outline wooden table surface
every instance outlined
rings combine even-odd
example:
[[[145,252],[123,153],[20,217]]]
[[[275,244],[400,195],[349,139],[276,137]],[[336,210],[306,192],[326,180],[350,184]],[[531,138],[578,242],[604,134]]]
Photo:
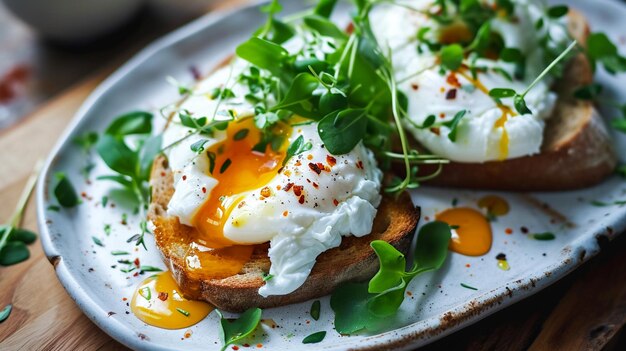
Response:
[[[426,347],[426,350],[466,349],[471,350],[602,350],[626,350],[626,254],[626,236],[622,236],[609,243],[605,243],[601,254],[564,279],[543,291],[484,320]],[[0,325],[0,350],[64,350],[69,349],[92,350],[119,350],[125,348],[95,326],[78,308],[57,280],[53,267],[47,260],[39,244],[30,245],[31,259],[14,266],[0,268],[0,308],[10,303],[14,305],[10,318]],[[0,132],[0,220],[7,220],[34,164],[46,155],[86,97],[113,68],[109,68],[74,86],[42,106],[19,123]],[[35,204],[31,201],[25,214],[24,227],[36,230]]]

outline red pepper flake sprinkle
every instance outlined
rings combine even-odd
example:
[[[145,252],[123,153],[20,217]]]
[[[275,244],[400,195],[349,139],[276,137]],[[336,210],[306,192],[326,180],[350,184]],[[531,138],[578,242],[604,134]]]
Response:
[[[295,164],[296,167],[298,167],[302,165],[301,161],[299,160],[297,160]]]
[[[446,117],[445,113],[440,113],[439,116],[441,119],[445,118]]]
[[[314,188],[317,188],[315,189],[319,188],[319,185],[315,182],[313,182],[312,184]]]
[[[430,131],[435,134],[438,135],[440,135],[440,128],[436,127],[432,128],[430,128]]]
[[[305,198],[303,194],[301,197],[300,195],[299,202],[300,204],[304,204],[305,200]]]
[[[447,80],[447,83],[455,87],[460,88],[461,86],[461,85],[455,73],[453,72],[451,72],[447,77],[446,82]]]
[[[419,85],[414,83],[411,85],[411,86],[414,91],[417,91],[419,89]]]
[[[263,346],[264,345],[260,343],[255,346],[258,348],[262,348]]]
[[[338,206],[339,202],[337,199],[333,199],[333,204],[336,206]]]
[[[128,298],[124,297],[123,296],[122,301],[127,301],[127,299]]]
[[[357,167],[360,169],[364,169],[363,164],[363,163],[360,159],[357,163]]]
[[[430,220],[429,216],[425,216],[424,219],[425,221],[429,221]]]
[[[330,155],[327,155],[326,159],[328,164],[328,165],[332,167],[332,166],[336,165],[336,158]]]
[[[308,165],[310,169],[319,175],[321,172],[323,168],[324,167],[319,167],[318,164],[313,163],[309,163]]]
[[[191,337],[193,332],[190,330],[189,330],[185,332],[184,336],[185,338],[189,338]]]
[[[202,187],[202,192],[204,193],[208,192],[207,191],[206,187]]]
[[[408,296],[412,296],[413,295],[411,291],[408,291],[406,292]]]
[[[288,192],[294,185],[294,183],[287,183],[287,184],[284,188],[283,190],[286,192]]]
[[[310,153],[307,157],[308,160],[312,160],[313,159],[313,155],[311,154]]]
[[[139,274],[139,272],[135,272],[133,275],[133,277],[137,277]]]
[[[232,349],[236,351],[240,349],[239,348],[237,345],[235,345],[231,347],[233,348]]]
[[[289,213],[289,211],[284,211],[283,214],[284,217],[287,217]]]
[[[241,201],[237,206],[238,208],[242,208],[245,204],[245,201]]]
[[[293,185],[293,190],[295,195],[297,196],[301,196],[302,194],[303,186],[299,185],[295,185],[294,187]]]
[[[167,176],[165,175],[167,174],[163,171],[159,174],[163,177]]]
[[[86,198],[87,196],[88,195],[84,192],[82,192],[81,195],[81,197]]]
[[[506,228],[505,231],[506,234],[509,235],[513,234],[513,230],[510,228]]]
[[[166,301],[168,298],[168,293],[166,292],[159,292],[158,295],[159,300],[164,301]]]
[[[271,196],[271,192],[270,188],[267,186],[260,190],[262,191],[260,192],[262,196],[267,197]]]
[[[452,89],[447,92],[446,97],[447,100],[452,100],[456,99],[457,93],[457,89]]]
[[[133,263],[134,263],[134,264],[138,269],[140,266],[140,262],[139,258],[136,258]]]
[[[469,268],[472,266],[469,264],[464,265],[468,268]]]
[[[276,188],[277,190],[281,190],[282,186],[281,188],[281,185],[277,185]]]
[[[187,178],[187,176],[185,175],[184,176],[183,174],[182,179],[184,182]]]

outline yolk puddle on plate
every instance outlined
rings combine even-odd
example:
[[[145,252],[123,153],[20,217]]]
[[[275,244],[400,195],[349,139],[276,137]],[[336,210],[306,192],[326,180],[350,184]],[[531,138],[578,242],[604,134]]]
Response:
[[[499,145],[499,159],[504,160],[508,157],[509,153],[510,138],[508,132],[505,127],[506,122],[508,121],[509,117],[513,117],[517,115],[511,108],[498,102],[497,106],[501,110],[502,114],[500,118],[496,122],[494,125],[494,129],[502,128],[502,134]],[[463,71],[457,72],[466,79],[472,84],[479,90],[485,94],[489,96],[489,90],[479,79],[475,79]]]
[[[275,135],[282,136],[281,142],[278,146],[269,144],[258,147],[263,137],[261,131],[255,126],[252,118],[229,123],[226,140],[211,147],[207,150],[212,166],[212,172],[211,176],[219,182],[212,190],[207,200],[193,218],[194,227],[198,229],[205,242],[205,246],[212,248],[221,248],[234,245],[233,242],[224,237],[224,226],[235,206],[239,204],[244,193],[261,188],[272,180],[278,173],[286,154],[288,136],[291,131],[291,127],[285,124],[279,123],[273,131]],[[243,223],[231,223],[236,226]]]
[[[436,219],[446,223],[455,228],[457,236],[452,237],[449,247],[450,250],[468,256],[480,256],[486,254],[490,250],[492,243],[492,231],[489,223],[483,214],[471,208],[451,208],[436,215]]]
[[[148,278],[139,284],[132,298],[130,306],[132,311],[137,318],[150,325],[167,329],[179,329],[189,327],[196,324],[205,318],[214,308],[206,302],[190,300],[184,298],[170,272],[162,272]]]
[[[510,207],[507,201],[501,197],[494,195],[489,195],[479,199],[478,203],[477,203],[479,207],[487,210],[487,213],[493,216],[503,216],[509,213]]]

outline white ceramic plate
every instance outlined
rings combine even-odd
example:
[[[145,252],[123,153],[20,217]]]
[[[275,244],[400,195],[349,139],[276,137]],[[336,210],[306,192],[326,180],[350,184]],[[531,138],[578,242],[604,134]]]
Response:
[[[38,215],[43,247],[64,287],[89,318],[112,337],[134,349],[168,350],[181,349],[219,349],[218,320],[215,313],[190,329],[194,333],[187,340],[183,336],[188,330],[163,330],[146,325],[132,315],[123,299],[131,297],[135,287],[144,277],[134,277],[112,268],[117,258],[109,252],[118,249],[130,251],[145,264],[163,267],[151,238],[147,241],[148,251],[138,250],[125,240],[136,231],[138,221],[131,216],[127,225],[120,224],[123,210],[122,199],[111,198],[119,206],[102,208],[99,199],[110,191],[109,184],[101,182],[86,183],[78,172],[85,162],[85,155],[71,143],[73,137],[88,131],[102,131],[114,116],[135,109],[153,110],[177,99],[177,92],[164,80],[168,74],[183,82],[191,82],[189,67],[193,65],[205,73],[226,56],[264,20],[255,5],[232,12],[209,15],[167,36],[148,47],[109,78],[89,97],[77,114],[73,123],[52,152],[38,187]],[[412,295],[405,300],[397,317],[389,321],[389,328],[376,335],[339,336],[332,328],[333,315],[328,298],[323,298],[320,321],[312,321],[308,313],[311,302],[265,310],[262,317],[276,321],[278,329],[263,324],[249,344],[263,343],[263,349],[322,349],[326,350],[395,348],[406,349],[429,343],[534,293],[562,277],[599,251],[599,241],[612,238],[626,229],[626,206],[597,207],[590,204],[594,200],[609,202],[626,199],[626,180],[614,177],[595,187],[575,192],[529,194],[498,193],[511,203],[512,212],[494,223],[494,246],[489,254],[476,258],[452,254],[443,269],[414,280],[408,288]],[[626,8],[611,0],[593,1],[577,0],[567,2],[586,14],[595,30],[604,31],[623,46],[626,42]],[[422,207],[424,219],[450,206],[453,199],[458,199],[459,205],[476,206],[476,200],[486,193],[471,191],[424,188],[413,192],[414,203]],[[46,210],[49,204],[49,187],[56,171],[66,171],[78,190],[87,194],[83,204],[75,209],[56,212]],[[600,73],[600,80],[622,101],[626,101],[626,91],[619,89],[617,80]],[[521,233],[521,226],[532,232],[555,232],[556,241],[535,241]],[[304,345],[300,342],[305,336],[321,330],[329,331],[321,344]],[[495,256],[505,252],[511,267],[509,271],[499,270]],[[626,137],[615,134],[618,150],[626,150]],[[286,1],[286,12],[300,10],[302,5]],[[91,177],[108,172],[99,162]],[[91,236],[101,237],[105,247],[94,246]],[[103,224],[112,224],[111,236],[104,235]],[[463,288],[460,283],[476,287],[476,291]],[[513,235],[505,234],[505,228],[513,228]],[[342,18],[348,19],[344,8]]]

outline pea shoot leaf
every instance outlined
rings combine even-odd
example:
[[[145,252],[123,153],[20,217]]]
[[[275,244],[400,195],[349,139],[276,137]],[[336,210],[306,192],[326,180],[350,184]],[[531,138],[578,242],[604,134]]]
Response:
[[[10,235],[9,240],[12,241],[19,241],[25,244],[30,244],[34,242],[37,238],[37,234],[31,231],[26,229],[14,228]],[[2,232],[0,229],[0,233]]]
[[[626,118],[618,118],[613,120],[612,119],[611,125],[617,130],[623,133],[626,133]]]
[[[77,194],[71,182],[63,172],[59,172],[54,175],[57,180],[57,184],[54,188],[53,192],[56,198],[60,205],[66,208],[76,207],[80,202]]]
[[[148,181],[154,160],[157,155],[161,153],[162,139],[162,135],[160,134],[158,135],[152,136],[145,141],[139,152],[139,173],[138,175],[141,180]]]
[[[311,16],[306,16],[303,20],[306,25],[323,36],[333,38],[341,42],[346,41],[348,37],[346,33],[342,30],[337,27],[337,25],[332,22],[328,19],[324,17],[317,15],[309,15]]]
[[[464,116],[467,114],[467,110],[462,110],[455,114],[455,115],[451,121],[443,123],[443,125],[449,128],[450,132],[448,134],[449,141],[456,142],[458,129],[459,124]]]
[[[30,256],[29,250],[23,242],[19,241],[8,241],[5,245],[0,251],[0,265],[5,266],[13,265],[27,260]]]
[[[340,155],[348,153],[362,140],[366,133],[367,123],[366,110],[362,109],[347,109],[337,113],[332,113],[323,118],[318,125],[318,132],[325,146],[331,154]]]
[[[325,337],[327,333],[326,331],[321,331],[309,335],[302,340],[303,345],[304,344],[312,344],[322,342]]]
[[[619,54],[617,46],[613,43],[611,41],[605,33],[592,33],[587,40],[587,53],[594,64],[598,62],[602,63],[607,71],[612,74],[626,72],[626,58],[620,55]]]
[[[258,308],[250,308],[240,315],[238,319],[231,321],[223,317],[222,313],[216,309],[216,312],[220,318],[220,334],[223,344],[222,351],[227,349],[226,348],[230,345],[235,343],[251,334],[256,328],[261,319],[262,310]]]
[[[122,137],[127,135],[140,134],[149,134],[152,130],[152,120],[153,116],[151,113],[140,111],[136,111],[121,116],[115,119],[108,127],[105,132],[106,134],[118,137]]]
[[[331,296],[330,303],[331,307],[335,313],[334,325],[337,332],[341,334],[352,334],[361,330],[370,327],[376,318],[370,313],[367,305],[368,299],[371,295],[367,292],[368,288],[366,283],[345,283],[336,288]]]
[[[550,7],[547,12],[548,16],[552,18],[560,18],[566,15],[569,11],[569,10],[568,6],[564,5],[558,5],[556,6]]]
[[[597,98],[601,93],[603,89],[603,86],[599,84],[595,83],[581,87],[574,92],[574,97],[578,99],[585,100],[593,100]]]
[[[309,142],[305,143],[302,135],[301,135],[288,147],[286,155],[282,165],[286,165],[289,160],[294,156],[296,156],[311,149],[313,145]]]
[[[109,168],[118,173],[132,177],[136,175],[137,171],[137,167],[138,157],[137,153],[129,148],[124,141],[108,134],[103,134],[96,145],[96,149],[99,155]]]
[[[300,104],[310,99],[316,88],[320,85],[318,80],[315,77],[308,73],[300,73],[295,77],[284,98],[270,110],[274,112],[280,109],[284,109],[289,110],[292,106]]]
[[[406,260],[403,254],[396,250],[394,247],[383,241],[375,240],[370,244],[379,259],[380,268],[376,275],[370,280],[368,287],[368,293],[380,293],[397,286],[401,283],[404,277],[406,268]]]
[[[512,89],[508,88],[494,88],[489,91],[489,95],[494,98],[499,98],[497,99],[514,97],[516,95],[516,91]]]
[[[514,106],[517,112],[521,115],[532,114],[532,111],[527,107],[526,102],[523,96],[519,95],[515,95],[514,98]]]
[[[243,59],[260,68],[270,71],[278,77],[285,75],[282,69],[284,62],[289,55],[286,49],[279,45],[270,41],[261,38],[253,37],[237,47],[236,54]]]
[[[464,51],[462,46],[458,44],[453,44],[444,47],[441,51],[441,63],[444,68],[454,71],[460,68],[464,57]]]
[[[319,0],[314,10],[314,14],[324,17],[329,18],[333,11],[336,5],[337,1],[338,0]]]

